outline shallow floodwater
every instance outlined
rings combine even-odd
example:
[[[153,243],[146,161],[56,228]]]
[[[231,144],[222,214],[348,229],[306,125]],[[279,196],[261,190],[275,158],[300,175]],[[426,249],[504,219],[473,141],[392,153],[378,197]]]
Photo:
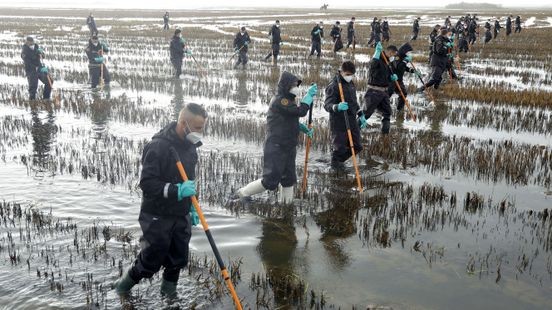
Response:
[[[443,309],[547,309],[552,303],[552,232],[551,205],[552,147],[550,107],[521,107],[511,103],[492,106],[487,102],[440,99],[434,107],[423,94],[411,94],[418,121],[393,116],[391,146],[383,146],[379,135],[380,117],[374,114],[363,134],[364,151],[359,158],[365,192],[355,192],[354,173],[336,174],[328,168],[330,147],[327,115],[317,98],[314,114],[316,133],[309,163],[309,187],[303,198],[297,191],[294,206],[276,206],[274,193],[266,193],[246,204],[228,203],[228,197],[236,189],[261,175],[266,109],[280,73],[285,69],[302,74],[307,85],[316,80],[323,89],[342,59],[354,56],[344,52],[334,58],[326,45],[323,61],[305,60],[308,41],[298,39],[282,51],[281,68],[274,68],[260,60],[269,48],[263,33],[273,15],[230,12],[194,19],[183,17],[196,59],[210,73],[203,77],[190,59],[186,59],[184,79],[170,79],[167,44],[168,35],[160,37],[154,18],[130,16],[119,21],[98,18],[103,23],[114,24],[108,31],[113,56],[107,61],[118,87],[98,92],[89,90],[81,46],[87,33],[69,32],[59,25],[80,30],[80,20],[68,19],[65,12],[48,11],[51,24],[41,31],[57,79],[55,85],[62,102],[33,103],[26,100],[26,86],[17,50],[28,27],[18,16],[5,15],[2,22],[8,31],[0,36],[0,202],[0,307],[5,309],[68,308],[113,309],[122,305],[109,285],[131,264],[140,247],[138,218],[141,194],[138,186],[141,150],[154,133],[174,118],[184,103],[194,101],[205,105],[210,114],[198,170],[199,197],[217,245],[230,270],[246,309],[324,308]],[[159,275],[138,285],[124,308],[151,309],[169,307],[212,309],[231,309],[232,302],[220,280],[210,247],[200,227],[192,229],[190,268],[181,272],[178,300],[173,305],[159,295]],[[249,71],[232,70],[224,64],[230,55],[231,33],[239,20],[255,19]],[[369,58],[368,50],[358,55],[359,98],[364,92],[365,63]],[[296,159],[299,184],[303,174],[304,149],[301,145]],[[492,59],[478,63],[472,59],[472,67],[479,69],[494,65]],[[464,83],[477,83],[482,74],[466,74]],[[300,15],[289,15],[306,29],[310,27]],[[539,80],[547,78],[540,68],[533,68]],[[486,116],[493,112],[503,116],[500,120]],[[511,82],[512,89],[525,89],[516,82]],[[368,19],[370,12],[363,12],[359,19]],[[227,24],[224,14],[231,14],[232,22]],[[417,81],[410,76],[405,82],[414,85]],[[425,42],[416,48],[425,53]],[[410,16],[397,16],[398,23]],[[430,68],[420,63],[423,73]],[[441,19],[440,13],[427,18]]]

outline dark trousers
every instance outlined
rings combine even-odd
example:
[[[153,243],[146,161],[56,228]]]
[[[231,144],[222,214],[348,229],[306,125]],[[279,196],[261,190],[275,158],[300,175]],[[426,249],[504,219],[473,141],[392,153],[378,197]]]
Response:
[[[390,38],[389,32],[383,32],[383,40],[384,42],[388,42]]]
[[[374,46],[379,42],[381,41],[380,35],[381,34],[372,32],[371,35],[370,39],[368,43],[368,45],[374,45]]]
[[[173,66],[175,74],[175,77],[179,77],[182,73],[182,67],[183,63],[182,59],[171,59],[171,62]]]
[[[100,82],[101,77],[102,79],[102,73],[105,85],[109,85],[110,81],[110,75],[108,70],[104,63],[100,65],[89,65],[89,71],[91,82],[91,86],[92,88],[96,88]],[[103,67],[103,73],[102,72],[102,65]]]
[[[512,31],[511,26],[510,28],[506,28],[506,35],[509,36],[510,35]]]
[[[397,110],[402,111],[405,105],[405,101],[398,90],[395,83],[391,83],[389,86],[388,91],[389,96],[391,96],[395,93],[400,96],[399,97],[399,98],[397,106]],[[400,87],[405,97],[407,96],[407,90],[405,86],[403,81],[398,81]]]
[[[340,131],[332,129],[332,153],[331,158],[332,162],[344,162],[350,158],[352,154],[347,131]],[[355,122],[350,124],[351,126],[351,132],[355,154],[359,154],[363,149],[361,142],[360,131],[359,125]]]
[[[367,119],[374,113],[376,109],[380,111],[383,117],[382,122],[382,130],[381,130],[383,134],[388,134],[390,130],[390,119],[392,111],[390,104],[389,96],[387,92],[370,89],[366,93],[364,98],[365,102],[365,107],[364,112]]]
[[[442,75],[444,72],[446,68],[446,66],[433,66],[431,75],[430,80],[426,83],[425,87],[429,87],[433,86],[436,89],[438,89],[442,80]]]
[[[276,61],[280,52],[280,44],[278,43],[274,43],[272,44],[272,48],[271,50],[265,58],[265,60],[267,60],[271,57],[274,56],[274,58]]]
[[[454,64],[454,60],[450,59],[449,60],[447,63],[446,69],[449,74],[449,77],[452,79],[457,79],[458,77],[455,71]]]
[[[469,36],[469,44],[472,45],[477,41],[477,38],[476,33],[470,33]]]
[[[347,48],[348,48],[352,45],[354,46],[352,47],[356,47],[356,42],[354,41],[356,41],[354,36],[348,36]]]
[[[315,51],[317,53],[317,57],[320,58],[321,56],[321,41],[312,41],[311,52],[310,51],[310,56],[314,55]]]
[[[50,85],[48,81],[48,75],[46,74],[40,73],[36,71],[31,72],[27,73],[28,86],[29,98],[31,100],[35,100],[38,87],[38,81],[40,80],[44,85],[43,95],[43,99],[50,99],[51,90],[52,90]]]
[[[163,28],[164,30],[168,30],[169,28],[169,24],[168,23],[164,23],[164,27]]]
[[[93,36],[98,34],[98,31],[96,27],[94,26],[89,26],[90,35]]]
[[[343,47],[343,43],[341,37],[337,38],[336,38],[334,42],[334,53],[342,49]]]
[[[417,40],[417,39],[419,32],[420,31],[413,31],[413,35],[411,39],[412,40]]]
[[[180,270],[186,266],[188,262],[189,250],[189,243],[191,236],[191,225],[190,216],[160,216],[147,213],[141,212],[139,218],[139,222],[143,233],[144,245],[130,270],[129,275],[136,283],[145,278],[150,278],[159,271],[162,266],[164,267],[163,277],[166,281],[177,282],[179,278]]]
[[[248,61],[247,51],[243,51],[245,50],[243,48],[239,53],[237,62],[234,67],[236,67],[240,65],[241,63],[244,69]]]
[[[280,183],[284,187],[289,187],[295,185],[297,181],[295,159],[296,161],[296,146],[289,147],[285,147],[277,143],[267,141],[264,146],[262,185],[269,190],[275,190]]]

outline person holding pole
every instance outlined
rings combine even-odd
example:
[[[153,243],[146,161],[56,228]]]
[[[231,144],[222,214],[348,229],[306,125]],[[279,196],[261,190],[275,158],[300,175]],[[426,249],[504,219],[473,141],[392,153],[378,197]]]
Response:
[[[345,169],[344,162],[351,158],[352,154],[348,139],[345,115],[349,122],[353,140],[354,150],[356,154],[362,151],[362,147],[360,135],[360,129],[366,127],[367,123],[363,115],[357,100],[356,87],[353,80],[356,70],[354,63],[350,61],[345,61],[341,66],[341,70],[337,76],[333,78],[325,90],[325,95],[324,108],[329,113],[330,127],[332,142],[331,167],[337,171]],[[344,100],[341,99],[339,88],[340,83],[343,91]]]
[[[243,199],[263,192],[267,190],[279,190],[278,197],[278,204],[289,204],[293,202],[294,192],[294,186],[297,182],[296,169],[296,150],[299,132],[306,134],[309,138],[313,137],[313,129],[304,124],[299,122],[299,118],[307,115],[317,93],[317,85],[313,84],[309,87],[305,96],[298,103],[297,98],[301,92],[299,87],[302,82],[298,77],[288,72],[284,71],[280,77],[278,84],[278,91],[271,101],[267,115],[267,132],[263,152],[263,177],[254,181],[239,189],[234,195],[233,199]]]
[[[181,269],[187,265],[189,254],[189,243],[191,236],[191,226],[199,224],[199,217],[192,205],[196,195],[195,170],[198,159],[197,149],[201,144],[202,133],[208,116],[204,108],[196,103],[189,103],[179,113],[178,121],[172,122],[155,135],[152,139],[144,148],[142,156],[142,169],[140,179],[140,187],[143,192],[140,214],[138,219],[143,233],[145,244],[132,266],[114,284],[114,289],[119,296],[124,296],[130,293],[131,288],[144,278],[150,278],[164,266],[161,285],[161,295],[172,299],[177,297],[177,285]],[[176,160],[173,149],[175,150],[187,174],[188,180],[183,180],[175,164]]]

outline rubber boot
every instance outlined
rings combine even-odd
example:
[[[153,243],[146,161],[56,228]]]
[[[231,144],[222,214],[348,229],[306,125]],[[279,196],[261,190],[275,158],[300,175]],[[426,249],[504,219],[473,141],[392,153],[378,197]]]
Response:
[[[175,282],[171,282],[164,279],[163,278],[160,289],[161,295],[165,297],[170,299],[174,299],[177,297],[177,293],[176,289],[177,287],[177,283]]]
[[[281,204],[290,204],[293,202],[294,188],[293,186],[288,187],[284,187],[280,185],[279,187],[278,198],[278,203]]]
[[[262,193],[262,192],[266,191],[266,189],[262,184],[262,179],[258,179],[248,184],[244,187],[240,188],[237,192],[237,198],[246,198],[256,194]]]
[[[130,276],[128,270],[122,275],[122,277],[117,280],[114,284],[113,286],[116,292],[119,296],[124,296],[129,294],[132,287],[136,285],[137,284]]]

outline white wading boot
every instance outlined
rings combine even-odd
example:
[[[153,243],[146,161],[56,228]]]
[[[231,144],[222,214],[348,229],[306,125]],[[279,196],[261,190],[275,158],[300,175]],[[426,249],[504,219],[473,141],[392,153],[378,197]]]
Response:
[[[284,187],[280,185],[279,184],[278,199],[278,203],[281,204],[290,204],[293,202],[294,194],[294,187],[292,186],[288,187]]]
[[[249,197],[263,192],[267,190],[265,188],[262,184],[262,179],[259,179],[252,182],[241,188],[237,191],[237,195],[240,199]]]

